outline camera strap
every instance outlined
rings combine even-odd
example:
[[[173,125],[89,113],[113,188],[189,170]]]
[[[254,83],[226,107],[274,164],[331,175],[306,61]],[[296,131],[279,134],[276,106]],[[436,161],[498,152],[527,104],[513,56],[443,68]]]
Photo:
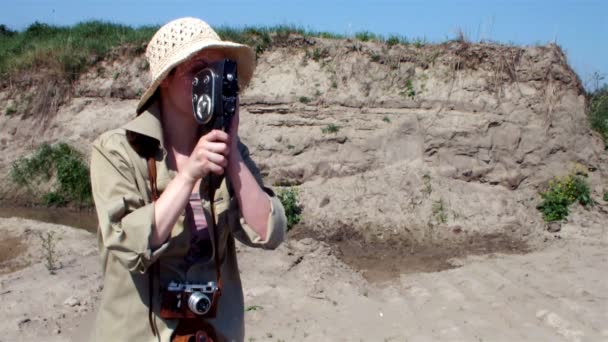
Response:
[[[219,256],[216,224],[215,215],[214,197],[217,189],[215,186],[208,186],[207,188],[209,197],[211,214],[211,219],[209,223],[211,223],[210,229],[214,229],[212,233],[214,248],[214,258],[216,271],[218,291],[214,295],[214,300],[212,301],[216,306],[219,301],[219,297],[222,293],[223,285],[221,274],[221,265]],[[160,276],[160,269],[159,262],[157,261],[152,265],[151,265],[148,272],[149,276],[149,321],[152,332],[155,337],[158,336],[158,329],[155,323],[153,315],[153,304],[154,282],[157,275]],[[148,156],[147,161],[148,171],[151,193],[151,198],[154,203],[159,198],[156,179],[157,175],[155,158],[152,156]],[[215,307],[210,309],[215,312],[218,309]]]
[[[148,271],[149,279],[149,312],[148,316],[150,327],[152,331],[154,337],[159,336],[158,328],[155,323],[153,315],[154,291],[154,283],[156,274],[160,273],[159,269],[158,262],[156,262],[150,266]],[[148,173],[151,191],[151,197],[153,202],[156,202],[158,198],[158,194],[156,178],[157,173],[156,168],[155,160],[153,156],[149,156],[147,160],[148,168]]]
[[[217,284],[218,290],[214,295],[217,295],[219,299],[222,293],[223,285],[221,274],[221,266],[218,249],[219,250],[217,235],[220,234],[216,228],[215,211],[214,199],[217,188],[209,186],[208,188],[210,205],[211,216],[210,214],[211,220],[210,220],[213,238],[214,248],[214,257],[216,272]],[[213,303],[218,303],[218,301],[213,301]],[[216,307],[211,309],[215,311]]]

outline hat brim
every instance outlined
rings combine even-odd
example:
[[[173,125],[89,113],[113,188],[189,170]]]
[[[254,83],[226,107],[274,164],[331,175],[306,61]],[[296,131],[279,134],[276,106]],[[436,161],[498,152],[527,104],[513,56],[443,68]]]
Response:
[[[151,84],[141,97],[137,106],[136,111],[138,115],[145,111],[150,104],[159,86],[165,78],[175,67],[189,59],[196,54],[204,50],[210,49],[219,50],[223,52],[226,58],[234,60],[237,64],[239,87],[242,89],[246,88],[252,78],[255,67],[255,53],[249,46],[228,41],[208,40],[202,40],[193,43],[183,48],[177,53],[170,57],[160,69],[162,72],[152,80]]]

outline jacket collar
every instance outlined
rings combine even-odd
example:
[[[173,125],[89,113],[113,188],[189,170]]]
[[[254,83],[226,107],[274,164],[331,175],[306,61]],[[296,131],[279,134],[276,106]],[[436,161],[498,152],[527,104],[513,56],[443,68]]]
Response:
[[[150,137],[158,141],[161,147],[164,147],[164,142],[160,109],[157,101],[154,101],[148,108],[147,110],[123,126],[123,128],[129,131]]]

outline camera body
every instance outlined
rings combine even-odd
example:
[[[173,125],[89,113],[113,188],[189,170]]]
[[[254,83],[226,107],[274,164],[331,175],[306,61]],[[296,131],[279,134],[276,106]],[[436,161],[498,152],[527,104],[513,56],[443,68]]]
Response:
[[[239,89],[236,62],[229,59],[224,59],[211,63],[203,69],[195,74],[192,83],[192,105],[194,116],[198,124],[208,131],[216,129],[228,132],[233,118],[237,111]],[[212,174],[207,176],[205,182],[208,188],[218,189],[224,177]]]
[[[195,75],[192,84],[192,102],[194,115],[197,122],[209,129],[219,129],[225,131],[229,129],[232,118],[236,112],[238,95],[239,90],[237,72],[237,63],[228,59],[224,59],[210,64]]]
[[[161,306],[160,317],[167,319],[200,318],[214,318],[216,314],[217,302],[219,299],[220,292],[216,283],[212,281],[205,284],[192,284],[171,282],[161,294]]]

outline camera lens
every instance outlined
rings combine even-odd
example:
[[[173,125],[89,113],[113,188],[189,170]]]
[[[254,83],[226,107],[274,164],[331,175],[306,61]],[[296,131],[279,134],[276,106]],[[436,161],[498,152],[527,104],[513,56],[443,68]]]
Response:
[[[200,292],[193,292],[188,299],[188,306],[191,311],[199,315],[203,315],[207,313],[210,308],[211,302],[208,296]]]

